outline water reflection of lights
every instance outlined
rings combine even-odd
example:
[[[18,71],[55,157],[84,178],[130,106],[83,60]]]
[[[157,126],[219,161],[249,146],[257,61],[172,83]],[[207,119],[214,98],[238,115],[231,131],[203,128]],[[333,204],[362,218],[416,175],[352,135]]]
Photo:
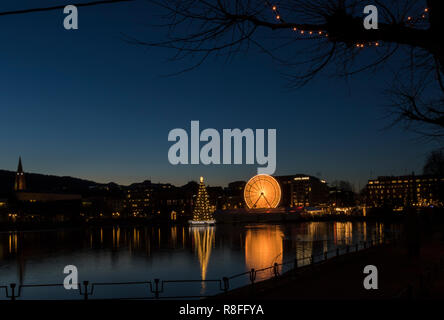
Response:
[[[13,232],[9,234],[9,253],[16,253],[17,251],[17,241],[18,243],[17,237],[17,233],[15,232]]]
[[[335,244],[343,244],[348,245],[352,243],[353,230],[353,226],[352,222],[335,222],[334,225]]]
[[[272,229],[268,228],[264,230],[249,229],[246,231],[245,242],[245,258],[247,269],[260,269],[269,267],[275,263],[282,264],[283,254],[283,241],[284,235],[280,228],[278,227]],[[257,279],[259,280],[264,277],[265,279],[268,275],[261,273],[257,273]]]
[[[192,232],[195,251],[197,252],[201,270],[201,279],[205,281],[209,261],[210,259],[212,247],[214,239],[214,227],[207,226],[205,227],[200,226],[198,227],[190,227],[190,231]],[[205,282],[202,283],[202,289],[206,288],[205,287]]]
[[[177,243],[177,228],[176,226],[172,226],[171,229],[171,237],[170,237],[172,244],[173,248],[175,248]]]
[[[113,247],[114,249],[119,248],[120,240],[120,227],[113,227],[112,234],[112,241]]]

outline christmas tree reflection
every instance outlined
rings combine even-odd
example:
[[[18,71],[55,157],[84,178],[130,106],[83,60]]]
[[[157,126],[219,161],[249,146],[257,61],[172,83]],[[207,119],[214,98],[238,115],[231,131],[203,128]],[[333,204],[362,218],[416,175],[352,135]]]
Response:
[[[210,258],[212,246],[214,239],[214,227],[208,226],[204,227],[191,227],[190,229],[193,235],[194,248],[197,253],[200,264],[201,272],[201,279],[205,281],[206,277],[207,269]],[[205,289],[205,282],[202,282],[202,289]]]

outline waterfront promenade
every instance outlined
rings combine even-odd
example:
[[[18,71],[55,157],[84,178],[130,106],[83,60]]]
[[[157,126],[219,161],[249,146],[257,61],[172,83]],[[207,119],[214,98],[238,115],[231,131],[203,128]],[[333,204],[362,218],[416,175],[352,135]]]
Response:
[[[294,273],[290,271],[277,278],[268,280],[234,290],[216,297],[218,298],[241,299],[247,298],[270,299],[284,300],[289,299],[381,299],[406,298],[444,298],[444,243],[436,239],[423,242],[419,258],[410,258],[405,246],[401,243],[372,247],[365,250],[334,258],[322,263],[306,267]],[[378,269],[379,290],[366,290],[363,286],[363,281],[365,277],[363,270],[366,265],[375,265]]]

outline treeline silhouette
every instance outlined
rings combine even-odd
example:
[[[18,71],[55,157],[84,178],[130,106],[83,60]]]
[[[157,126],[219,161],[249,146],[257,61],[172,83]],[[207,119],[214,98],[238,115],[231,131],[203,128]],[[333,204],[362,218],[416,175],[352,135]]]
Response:
[[[59,176],[30,173],[25,173],[27,186],[27,191],[34,192],[64,193],[86,194],[90,192],[92,188],[105,185],[91,181],[67,176],[60,177]],[[0,170],[0,197],[5,197],[10,195],[13,191],[16,172],[4,170]]]

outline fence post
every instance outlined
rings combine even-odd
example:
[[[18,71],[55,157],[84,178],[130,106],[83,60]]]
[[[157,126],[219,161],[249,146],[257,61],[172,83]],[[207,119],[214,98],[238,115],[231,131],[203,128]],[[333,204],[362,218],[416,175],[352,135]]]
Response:
[[[357,252],[359,249],[359,245],[357,242],[355,250]]]
[[[279,274],[278,271],[278,264],[275,262],[273,266],[273,270],[275,278],[277,278]]]
[[[350,251],[350,247],[348,244],[346,247],[346,253],[348,254]]]
[[[328,255],[328,251],[325,251],[324,254],[324,260],[327,260],[328,256],[326,255]]]
[[[336,248],[336,256],[339,256],[340,252],[339,248]]]
[[[250,271],[250,282],[253,284],[255,280],[256,276],[256,272],[254,268],[253,267]]]
[[[298,261],[296,257],[294,260],[294,269],[295,271],[298,267]]]
[[[365,241],[363,241],[363,246],[365,250],[367,246],[366,244],[368,243]]]
[[[84,289],[84,300],[88,300],[88,287],[89,281],[83,281]]]
[[[311,255],[311,264],[314,269],[314,255]]]
[[[154,279],[155,285],[155,299],[159,299],[159,279]]]
[[[15,295],[15,289],[16,285],[15,283],[11,283],[10,285],[11,291],[11,297],[10,295],[11,301],[15,301],[16,296]]]
[[[224,292],[227,292],[229,288],[229,279],[227,277],[223,277],[223,284],[224,284],[223,288]]]

